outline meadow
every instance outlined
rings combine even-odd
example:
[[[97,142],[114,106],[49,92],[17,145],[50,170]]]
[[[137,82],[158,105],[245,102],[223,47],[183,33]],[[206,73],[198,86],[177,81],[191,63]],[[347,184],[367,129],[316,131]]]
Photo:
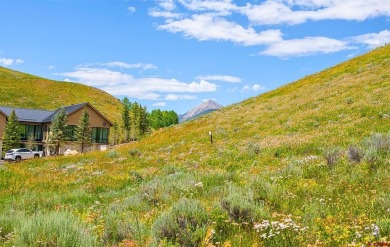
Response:
[[[259,96],[225,108],[195,120],[154,132],[140,141],[116,147],[106,152],[95,152],[69,157],[54,157],[0,165],[0,245],[5,246],[205,246],[367,246],[390,241],[390,46],[384,46],[364,55]],[[208,132],[213,131],[213,144],[209,139]]]

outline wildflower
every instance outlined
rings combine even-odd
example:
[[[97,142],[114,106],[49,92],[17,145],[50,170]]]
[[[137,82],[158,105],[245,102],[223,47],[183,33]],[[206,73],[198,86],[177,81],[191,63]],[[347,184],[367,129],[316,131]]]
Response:
[[[373,223],[371,227],[372,231],[372,235],[376,237],[378,237],[380,232],[380,228],[376,225],[374,224]]]

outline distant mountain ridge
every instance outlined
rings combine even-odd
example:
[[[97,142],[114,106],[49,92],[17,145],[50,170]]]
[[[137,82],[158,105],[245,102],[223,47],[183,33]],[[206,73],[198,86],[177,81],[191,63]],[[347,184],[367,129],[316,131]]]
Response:
[[[194,119],[203,115],[219,109],[223,107],[222,105],[212,100],[208,100],[197,106],[191,110],[182,115],[179,116],[179,120],[180,122],[187,121],[193,119]]]

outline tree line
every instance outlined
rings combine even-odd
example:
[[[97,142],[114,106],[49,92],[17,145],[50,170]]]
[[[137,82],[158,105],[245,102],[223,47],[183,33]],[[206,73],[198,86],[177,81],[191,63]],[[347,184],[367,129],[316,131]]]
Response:
[[[149,113],[146,106],[143,106],[137,102],[132,102],[126,97],[121,101],[122,105],[121,122],[119,125],[116,121],[113,127],[112,140],[113,144],[124,143],[138,140],[143,136],[149,133],[153,130],[156,130],[161,128],[170,126],[178,123],[179,119],[177,113],[173,111],[162,111],[159,109],[153,110]]]

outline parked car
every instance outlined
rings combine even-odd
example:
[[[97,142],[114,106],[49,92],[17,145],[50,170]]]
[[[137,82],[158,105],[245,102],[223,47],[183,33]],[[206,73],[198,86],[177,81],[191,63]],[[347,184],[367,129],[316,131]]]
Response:
[[[17,161],[18,162],[24,159],[38,158],[43,156],[43,152],[41,151],[33,151],[26,148],[21,148],[17,149],[12,149],[6,152],[4,159],[5,160]]]

